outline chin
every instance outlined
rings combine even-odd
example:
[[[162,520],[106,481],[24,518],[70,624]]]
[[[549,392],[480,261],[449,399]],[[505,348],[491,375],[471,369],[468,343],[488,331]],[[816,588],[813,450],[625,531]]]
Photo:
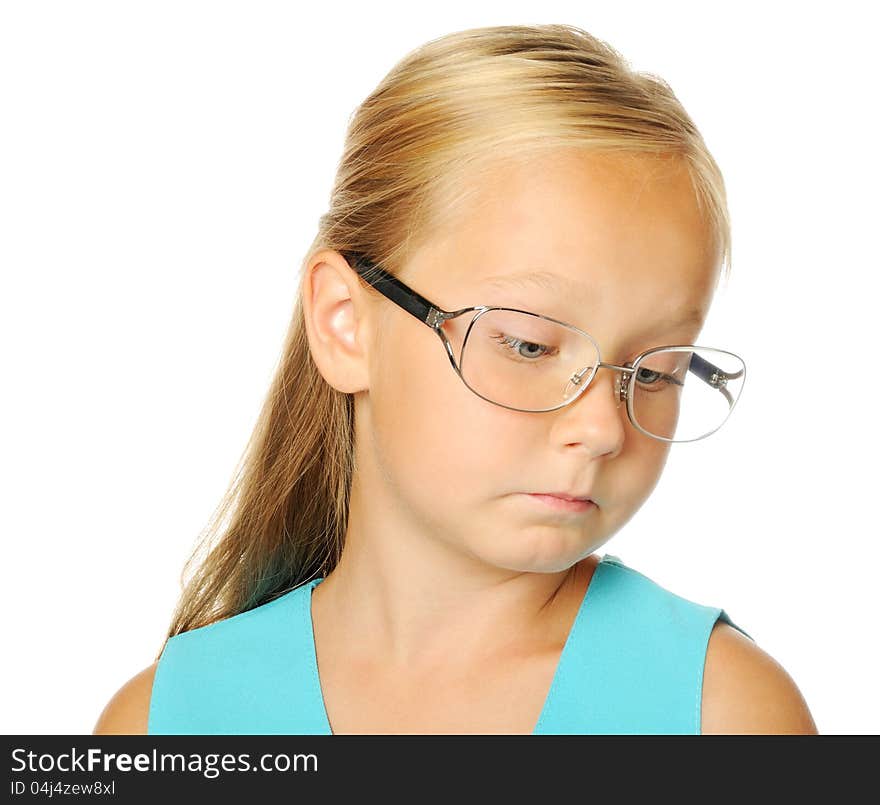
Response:
[[[574,544],[569,540],[542,538],[538,536],[528,537],[529,541],[503,552],[497,549],[474,552],[484,563],[510,571],[530,573],[558,573],[567,571],[586,556],[583,543]]]

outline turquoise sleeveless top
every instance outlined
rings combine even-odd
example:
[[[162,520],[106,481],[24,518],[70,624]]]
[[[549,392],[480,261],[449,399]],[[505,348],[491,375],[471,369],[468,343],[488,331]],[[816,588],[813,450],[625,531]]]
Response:
[[[696,603],[672,593],[608,553],[596,567],[566,641],[533,734],[700,734],[703,671],[710,633],[718,617],[752,639],[719,608]],[[311,614],[312,589],[324,579],[315,578],[252,610],[173,636],[166,641],[154,676],[148,721],[148,734],[332,734],[320,686]]]

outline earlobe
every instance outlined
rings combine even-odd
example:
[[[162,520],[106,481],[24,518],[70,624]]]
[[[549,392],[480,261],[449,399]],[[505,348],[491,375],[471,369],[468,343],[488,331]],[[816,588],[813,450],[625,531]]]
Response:
[[[302,302],[304,319],[311,352],[316,365],[326,381],[340,392],[353,393],[367,388],[367,368],[365,303],[355,275],[341,255],[334,251],[326,250],[315,255],[308,265],[302,285]]]

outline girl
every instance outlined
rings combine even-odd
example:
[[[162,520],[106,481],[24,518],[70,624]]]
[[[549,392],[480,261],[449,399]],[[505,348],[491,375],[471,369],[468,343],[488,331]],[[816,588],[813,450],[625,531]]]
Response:
[[[207,555],[187,583],[157,661],[122,686],[100,716],[94,733],[665,733],[758,732],[816,733],[812,717],[793,679],[722,610],[680,597],[600,548],[634,515],[658,482],[671,445],[710,437],[729,417],[743,387],[745,364],[727,348],[695,345],[731,247],[723,179],[695,126],[665,82],[633,71],[613,48],[571,25],[481,27],[431,41],[398,63],[353,116],[328,209],[302,267],[300,288],[282,359],[241,468],[206,538]]]

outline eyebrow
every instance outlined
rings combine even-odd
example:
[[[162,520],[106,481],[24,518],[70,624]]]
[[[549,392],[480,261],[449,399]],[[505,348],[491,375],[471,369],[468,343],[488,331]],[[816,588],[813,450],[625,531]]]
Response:
[[[568,277],[546,271],[534,271],[502,275],[496,275],[485,278],[481,284],[491,288],[522,287],[532,286],[559,292],[589,292],[594,289],[591,285],[576,281]],[[650,326],[662,328],[702,325],[704,317],[703,311],[694,307],[689,307],[671,315]]]
[[[572,280],[571,278],[545,271],[532,271],[534,272],[489,276],[481,282],[489,287],[500,287],[534,285],[552,290],[558,290],[565,289],[569,290],[582,289],[588,289],[588,285]]]

